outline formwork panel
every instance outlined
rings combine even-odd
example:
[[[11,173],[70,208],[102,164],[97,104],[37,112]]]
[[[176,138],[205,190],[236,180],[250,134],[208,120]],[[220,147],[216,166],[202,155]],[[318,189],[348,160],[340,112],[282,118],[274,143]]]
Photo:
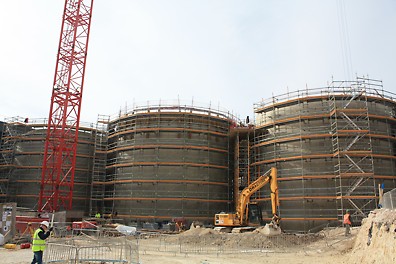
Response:
[[[154,199],[154,200],[163,198],[182,199],[209,199],[207,198],[216,199],[227,200],[228,196],[223,190],[224,186],[213,185],[194,183],[173,183],[157,181],[151,182],[138,182],[118,184],[115,187],[115,194],[114,198],[135,199],[141,199],[145,198]],[[132,195],[135,197],[130,197]]]
[[[114,175],[117,175],[117,180],[135,179],[150,180],[163,179],[161,180],[184,179],[200,181],[199,180],[205,181],[216,182],[224,183],[228,181],[228,176],[224,173],[224,169],[216,168],[195,167],[187,166],[144,166],[136,166],[134,167],[125,167],[117,169]]]
[[[199,201],[181,200],[163,200],[159,201],[153,200],[141,200],[125,201],[119,200],[121,201],[115,201],[115,208],[125,208],[121,211],[117,211],[117,216],[132,222],[167,222],[176,217],[182,217],[192,222],[198,220],[203,221],[207,221],[208,215],[209,213],[211,215],[213,211],[222,211],[226,204],[216,203],[211,203],[209,202],[203,203]],[[210,220],[213,221],[213,215]]]

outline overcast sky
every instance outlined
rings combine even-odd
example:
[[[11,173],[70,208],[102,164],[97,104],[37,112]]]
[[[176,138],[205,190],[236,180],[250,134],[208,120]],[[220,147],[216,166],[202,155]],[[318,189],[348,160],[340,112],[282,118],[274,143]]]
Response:
[[[396,0],[180,0],[95,0],[94,4],[82,107],[82,121],[96,122],[97,114],[114,114],[127,105],[151,101],[178,99],[203,105],[224,108],[243,118],[247,115],[253,116],[253,104],[272,96],[300,89],[322,87],[330,81],[333,75],[336,80],[348,79],[347,69],[356,74],[383,80],[385,90],[396,93]],[[0,120],[13,116],[36,118],[48,118],[64,0],[0,0]],[[350,68],[344,59],[347,49],[342,48],[343,43],[350,47]],[[345,23],[339,23],[340,18],[346,18]],[[339,11],[344,5],[345,11]]]

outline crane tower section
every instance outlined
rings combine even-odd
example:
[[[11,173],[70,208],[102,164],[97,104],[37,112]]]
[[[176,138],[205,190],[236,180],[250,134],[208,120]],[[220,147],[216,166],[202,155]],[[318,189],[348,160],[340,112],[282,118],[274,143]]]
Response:
[[[62,210],[60,209],[71,210],[72,204],[76,156],[81,104],[83,92],[85,68],[86,62],[92,12],[93,0],[65,0],[57,59],[53,86],[44,154],[38,210],[52,212]]]

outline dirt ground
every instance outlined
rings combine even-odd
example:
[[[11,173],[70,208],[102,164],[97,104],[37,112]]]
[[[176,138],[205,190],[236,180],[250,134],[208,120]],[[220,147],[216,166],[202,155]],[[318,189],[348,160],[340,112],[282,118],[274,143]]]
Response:
[[[150,254],[140,254],[140,263],[144,264],[148,263],[169,264],[182,264],[186,263],[190,264],[228,264],[232,263],[239,264],[265,263],[278,264],[288,264],[292,263],[299,264],[308,263],[329,264],[333,264],[334,261],[338,261],[338,263],[346,263],[347,258],[339,252],[334,251],[333,253],[327,252],[325,254],[318,252],[281,253],[272,253],[268,254],[262,253],[258,253],[238,255],[229,254],[217,256],[213,255],[206,256],[200,255],[194,255],[190,254],[186,255],[178,255],[167,253],[158,254],[154,253]],[[12,250],[1,249],[0,252],[1,263],[14,264],[22,264],[29,263],[32,259],[32,253],[30,249]]]
[[[140,263],[144,264],[148,263],[175,264],[182,264],[186,263],[197,264],[228,264],[232,263],[239,264],[266,263],[277,264],[304,263],[333,264],[334,261],[340,261],[337,263],[343,263],[348,253],[352,248],[358,229],[352,230],[352,236],[345,238],[343,235],[344,229],[336,229],[328,232],[327,240],[317,239],[302,250],[299,250],[292,253],[264,253],[256,252],[233,254],[209,254],[205,255],[201,254],[186,254],[166,252],[145,251],[140,253]],[[211,233],[211,230],[205,229],[191,230],[179,235],[191,240],[205,239],[214,243],[221,237],[230,236],[226,241],[231,246],[236,240],[254,244],[261,234],[246,233],[242,234],[221,234]],[[19,249],[11,250],[0,248],[0,255],[1,263],[17,264],[30,263],[32,256],[31,249]]]
[[[183,264],[228,264],[232,263],[239,264],[266,263],[276,264],[307,263],[327,264],[342,263],[355,264],[376,263],[386,264],[396,263],[396,211],[382,209],[373,211],[363,222],[361,227],[353,228],[351,236],[345,237],[343,228],[329,229],[302,240],[298,240],[299,244],[295,243],[292,236],[284,241],[288,242],[278,246],[282,247],[282,250],[265,253],[255,252],[247,252],[235,254],[187,254],[141,250],[145,243],[140,244],[140,263]],[[255,244],[266,247],[265,240],[259,232],[239,234],[217,234],[208,229],[192,229],[175,236],[174,239],[184,239],[185,243],[204,240],[214,245],[221,243],[231,246],[236,243],[244,244],[249,243],[253,249]],[[30,263],[32,256],[31,249],[19,249],[11,250],[0,248],[0,263],[15,264]],[[148,238],[147,245],[154,242]]]

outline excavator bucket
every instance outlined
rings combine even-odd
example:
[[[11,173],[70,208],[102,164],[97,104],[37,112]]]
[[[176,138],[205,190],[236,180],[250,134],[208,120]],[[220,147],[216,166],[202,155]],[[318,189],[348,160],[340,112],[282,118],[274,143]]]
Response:
[[[267,224],[259,230],[260,232],[261,233],[267,236],[273,236],[280,235],[281,233],[281,229],[280,227],[273,224],[273,223],[269,223]]]

